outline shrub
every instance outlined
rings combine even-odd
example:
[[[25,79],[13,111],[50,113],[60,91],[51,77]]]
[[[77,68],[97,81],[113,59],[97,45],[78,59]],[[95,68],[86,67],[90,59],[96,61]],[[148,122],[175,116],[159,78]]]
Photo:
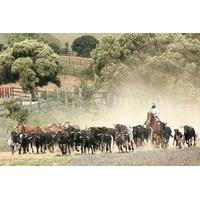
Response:
[[[8,113],[7,116],[8,117],[15,120],[20,123],[25,122],[26,122],[29,115],[29,113],[28,109],[24,108],[23,108],[18,99],[10,99],[12,100],[7,100],[3,102],[3,104]]]

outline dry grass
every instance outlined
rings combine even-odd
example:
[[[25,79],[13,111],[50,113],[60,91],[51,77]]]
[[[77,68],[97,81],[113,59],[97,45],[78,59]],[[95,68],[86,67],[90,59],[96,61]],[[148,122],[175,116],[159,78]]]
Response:
[[[36,154],[27,154],[19,155],[17,154],[13,155],[12,156],[10,152],[1,152],[0,155],[0,166],[63,166],[68,165],[72,158],[71,156],[58,156],[54,153]]]

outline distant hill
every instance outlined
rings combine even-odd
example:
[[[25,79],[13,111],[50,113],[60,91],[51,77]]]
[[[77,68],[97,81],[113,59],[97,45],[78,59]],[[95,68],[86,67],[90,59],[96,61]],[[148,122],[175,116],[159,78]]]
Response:
[[[67,42],[68,42],[70,46],[71,46],[71,45],[76,38],[84,35],[91,35],[97,38],[98,39],[100,39],[104,37],[105,36],[110,35],[115,36],[117,37],[121,35],[120,33],[50,33],[50,35],[51,35],[55,38],[59,39],[63,46],[67,40]]]
[[[58,44],[60,46],[64,46],[66,41],[68,42],[71,47],[72,42],[76,39],[76,38],[87,34],[92,35],[98,39],[100,39],[105,36],[110,35],[118,37],[118,36],[122,34],[119,33],[39,33],[44,39],[50,42],[52,42]],[[9,33],[0,33],[0,43],[3,43],[5,45],[7,44],[8,36],[9,38]]]
[[[4,44],[5,46],[7,44],[8,36],[9,38],[9,33],[0,33],[0,43]]]

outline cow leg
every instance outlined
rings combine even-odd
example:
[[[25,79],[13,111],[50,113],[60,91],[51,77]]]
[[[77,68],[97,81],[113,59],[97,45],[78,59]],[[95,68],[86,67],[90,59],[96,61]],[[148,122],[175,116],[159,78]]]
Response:
[[[46,153],[47,147],[46,141],[44,144],[44,153]]]
[[[125,148],[126,149],[126,153],[128,153],[128,145],[126,145]]]
[[[76,142],[75,144],[75,149],[78,153],[79,151],[78,146]]]
[[[26,146],[25,145],[21,148],[23,148],[23,154],[27,153],[26,152]]]
[[[64,144],[62,144],[62,150],[63,154],[66,154],[66,145]]]
[[[40,152],[43,153],[43,145],[40,145]]]
[[[34,153],[33,144],[32,142],[30,143],[31,147],[32,153]]]
[[[30,154],[31,154],[30,149],[31,143],[29,143],[27,148],[27,152]]]
[[[120,145],[120,151],[123,152],[124,152],[122,145]]]
[[[59,141],[59,147],[61,151],[62,155],[63,154],[63,150],[62,145]]]
[[[131,141],[131,150],[134,151],[133,141]]]
[[[21,153],[21,145],[20,145],[18,154],[20,155]]]
[[[180,139],[179,141],[179,149],[181,149],[182,148],[181,141]]]
[[[39,147],[37,145],[36,149],[38,149],[36,151],[38,155],[39,153]]]
[[[71,154],[70,145],[68,143],[68,148],[69,156]]]
[[[101,152],[105,151],[104,150],[104,144],[105,143],[101,142]]]
[[[196,135],[194,135],[194,142],[193,146],[196,146]]]
[[[54,151],[54,142],[52,141],[49,145],[49,150],[52,154]]]
[[[83,151],[84,149],[84,154],[86,154],[86,146],[84,145]]]
[[[107,153],[110,152],[110,142],[108,142],[106,146],[106,151]]]
[[[54,143],[52,143],[52,152],[54,152]]]
[[[109,152],[112,153],[112,143],[110,141],[109,146]]]
[[[47,147],[48,151],[52,153],[51,146],[51,144],[47,144]]]
[[[14,153],[15,146],[13,144],[11,147],[12,156]]]
[[[62,144],[63,154],[66,154],[66,145],[64,144]]]
[[[92,155],[93,155],[94,151],[93,153],[93,146],[91,145],[90,147]]]

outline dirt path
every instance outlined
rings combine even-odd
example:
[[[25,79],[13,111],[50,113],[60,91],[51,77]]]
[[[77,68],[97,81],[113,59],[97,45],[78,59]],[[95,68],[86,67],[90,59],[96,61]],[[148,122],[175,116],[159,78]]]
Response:
[[[181,166],[196,165],[200,165],[200,147],[194,147],[190,148],[185,148],[181,150],[173,148],[169,149],[161,150],[163,149],[145,150],[147,151],[139,150],[134,151],[136,152],[124,153],[118,153],[106,154],[106,153],[94,155],[76,155],[73,159],[70,165],[75,166],[141,166],[145,165],[150,166]]]
[[[16,154],[12,156],[10,152],[0,152],[0,165],[8,166],[10,165],[17,166],[15,165],[38,166],[36,165],[42,166],[46,165],[49,166],[56,165],[61,166],[59,165],[82,166],[145,166],[181,166],[196,165],[200,165],[200,147],[196,147],[188,148],[187,147],[181,150],[173,148],[165,149],[166,150],[158,149],[151,149],[153,148],[145,149],[137,149],[133,152],[125,153],[120,153],[116,152],[110,153],[101,153],[99,152],[94,155],[82,155],[78,153],[73,152],[69,157],[69,155],[63,156],[59,156],[55,153],[37,154],[30,154],[20,155]]]

